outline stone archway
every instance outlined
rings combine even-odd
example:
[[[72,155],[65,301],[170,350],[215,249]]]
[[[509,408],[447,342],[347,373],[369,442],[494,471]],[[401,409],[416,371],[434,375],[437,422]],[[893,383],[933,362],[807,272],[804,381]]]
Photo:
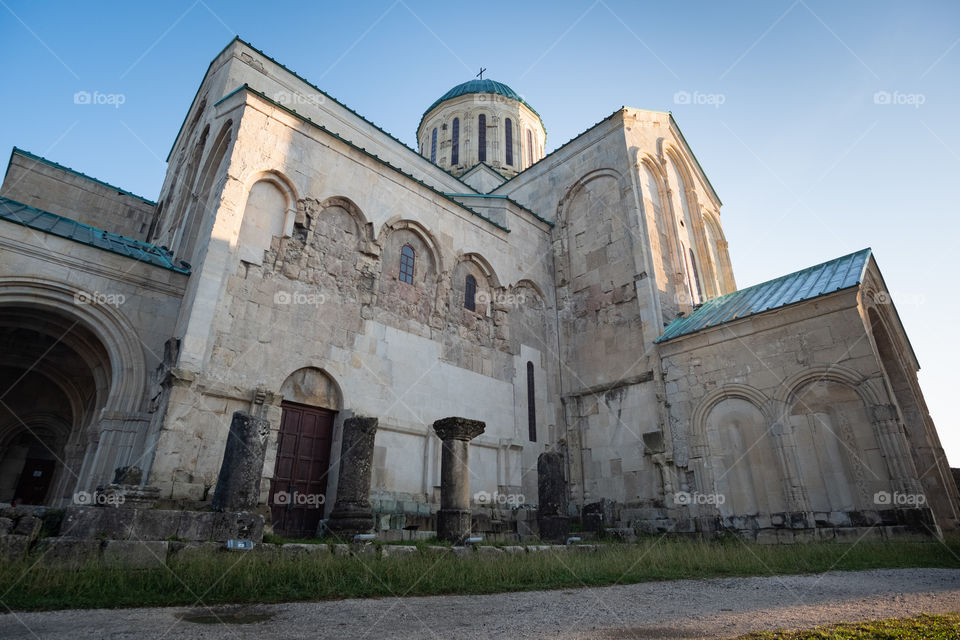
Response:
[[[269,503],[274,531],[287,537],[313,537],[326,509],[327,488],[331,472],[331,454],[336,416],[341,407],[341,393],[335,381],[323,370],[313,367],[305,367],[288,376],[281,387],[281,420],[277,444],[276,459],[270,490]]]
[[[50,311],[25,307],[0,307],[0,350],[4,355],[0,368],[0,502],[14,501],[25,504],[59,505],[70,502],[83,474],[84,460],[89,449],[96,450],[98,421],[102,409],[106,406],[112,377],[112,368],[106,348],[90,330],[73,318]]]

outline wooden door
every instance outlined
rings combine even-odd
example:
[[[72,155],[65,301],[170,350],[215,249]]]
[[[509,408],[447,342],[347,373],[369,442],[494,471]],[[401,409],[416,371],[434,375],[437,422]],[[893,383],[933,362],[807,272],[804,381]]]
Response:
[[[286,537],[314,537],[319,522],[324,512],[324,504],[330,460],[334,411],[292,403],[284,402],[282,406],[282,415],[275,469],[271,486],[270,505],[274,529],[277,534]]]
[[[21,504],[34,505],[43,505],[50,487],[55,468],[55,461],[31,458],[27,457],[15,491],[15,497]]]

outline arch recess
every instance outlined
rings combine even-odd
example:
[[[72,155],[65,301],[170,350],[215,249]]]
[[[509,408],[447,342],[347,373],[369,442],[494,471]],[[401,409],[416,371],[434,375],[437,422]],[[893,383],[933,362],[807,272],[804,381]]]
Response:
[[[95,335],[107,352],[111,366],[111,378],[109,391],[104,409],[104,413],[130,414],[140,411],[146,388],[146,365],[142,347],[136,332],[127,319],[118,311],[108,305],[94,304],[77,304],[77,296],[86,293],[74,287],[52,281],[6,277],[0,279],[0,307],[22,307],[46,310],[75,320]]]
[[[705,435],[707,419],[712,409],[723,400],[734,398],[742,399],[754,405],[768,422],[772,422],[772,414],[769,398],[759,390],[748,385],[734,383],[725,385],[705,396],[696,407],[691,418],[691,436],[695,442],[701,442]]]

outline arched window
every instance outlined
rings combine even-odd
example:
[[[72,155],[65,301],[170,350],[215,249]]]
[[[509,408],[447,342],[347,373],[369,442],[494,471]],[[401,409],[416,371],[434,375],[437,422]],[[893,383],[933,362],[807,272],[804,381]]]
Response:
[[[476,310],[475,304],[476,290],[477,283],[475,277],[472,275],[467,275],[465,281],[465,292],[464,307],[472,312]]]
[[[528,160],[528,166],[534,164],[534,150],[532,133],[529,128],[527,131],[527,138]]]
[[[526,366],[527,378],[527,393],[528,415],[528,424],[529,440],[535,443],[537,439],[536,424],[535,382],[534,377],[534,366],[532,362],[528,361]]]
[[[513,164],[513,152],[512,143],[513,139],[512,130],[512,122],[508,117],[505,121],[505,142],[506,164],[512,166]]]
[[[431,144],[431,151],[430,158],[431,162],[436,163],[436,158],[437,136],[437,130],[435,127],[432,131]]]
[[[696,302],[703,302],[703,296],[700,281],[696,259],[692,247],[689,251],[689,255],[696,287],[697,298]]]
[[[459,118],[454,118],[452,126],[452,138],[451,161],[451,166],[455,166],[459,164],[459,130],[460,126]]]
[[[480,114],[478,117],[478,160],[481,162],[486,162],[487,157],[486,126],[486,118],[485,114]]]
[[[415,250],[409,245],[404,245],[401,250],[399,277],[400,281],[405,282],[412,285],[414,281],[415,257]]]

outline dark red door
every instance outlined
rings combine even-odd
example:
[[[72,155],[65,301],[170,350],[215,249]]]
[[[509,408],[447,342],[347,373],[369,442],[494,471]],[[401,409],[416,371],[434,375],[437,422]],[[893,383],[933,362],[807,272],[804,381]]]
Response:
[[[55,467],[55,461],[30,458],[27,457],[15,493],[15,497],[21,504],[34,505],[43,505],[50,486]]]
[[[283,402],[282,407],[282,416],[275,470],[271,486],[270,504],[274,529],[277,534],[287,537],[314,537],[319,521],[323,514],[329,468],[334,412],[327,410],[293,403]]]

